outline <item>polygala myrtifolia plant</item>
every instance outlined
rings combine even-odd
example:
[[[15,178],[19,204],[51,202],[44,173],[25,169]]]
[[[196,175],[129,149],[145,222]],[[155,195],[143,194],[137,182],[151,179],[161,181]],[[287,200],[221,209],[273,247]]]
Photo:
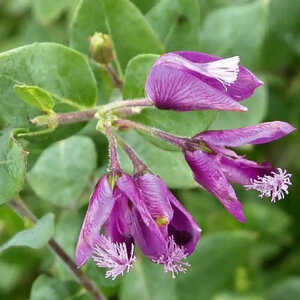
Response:
[[[290,184],[291,174],[266,162],[258,163],[248,160],[231,149],[246,144],[264,144],[278,139],[296,130],[290,124],[279,121],[268,122],[236,129],[218,130],[208,130],[191,137],[178,136],[134,121],[129,117],[140,113],[146,107],[150,107],[154,110],[173,110],[179,112],[202,110],[237,111],[247,113],[247,108],[240,103],[249,97],[264,83],[241,64],[238,56],[223,58],[203,53],[187,51],[181,51],[162,54],[154,63],[147,77],[145,85],[145,98],[116,101],[87,110],[82,109],[79,104],[76,111],[60,113],[53,110],[55,100],[52,94],[37,86],[28,86],[16,83],[15,89],[18,96],[27,103],[44,111],[43,115],[37,116],[30,121],[37,126],[47,126],[41,131],[35,131],[34,135],[48,134],[48,138],[66,124],[85,121],[95,118],[99,120],[96,129],[107,137],[109,145],[109,164],[107,173],[100,178],[90,198],[88,209],[79,236],[75,253],[75,263],[79,268],[91,257],[97,266],[107,268],[106,276],[114,279],[133,268],[136,259],[135,247],[139,248],[151,262],[163,265],[165,272],[171,272],[173,279],[180,272],[186,272],[189,266],[185,259],[193,253],[201,237],[201,229],[190,214],[172,193],[162,179],[151,171],[151,165],[147,166],[138,156],[135,151],[118,132],[124,130],[132,129],[171,144],[180,150],[199,185],[219,199],[227,211],[240,222],[246,222],[242,207],[230,182],[241,184],[248,190],[257,190],[260,197],[269,197],[272,203],[284,198]],[[112,43],[107,35],[97,33],[89,39],[91,55],[95,63],[101,65],[119,89],[122,89],[122,81],[113,67],[115,58]],[[123,171],[118,158],[117,147],[121,147],[131,160],[133,167],[133,175]],[[88,289],[90,288],[88,278],[69,260],[68,265]],[[19,202],[14,200],[10,203],[22,216],[30,216],[30,212]],[[15,138],[26,137],[27,133],[16,130],[11,133],[10,143],[16,147]],[[62,249],[51,239],[50,246],[66,262]],[[77,72],[76,84],[80,87],[85,83],[84,74]],[[74,61],[74,69],[81,61]]]

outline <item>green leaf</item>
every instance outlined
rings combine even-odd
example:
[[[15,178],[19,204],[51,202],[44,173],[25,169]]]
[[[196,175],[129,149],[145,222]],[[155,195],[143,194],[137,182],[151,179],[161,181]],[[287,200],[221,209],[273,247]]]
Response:
[[[86,186],[92,173],[96,167],[96,154],[94,144],[90,138],[81,136],[75,136],[59,142],[51,146],[44,151],[28,174],[28,179],[29,183],[38,196],[47,201],[59,206],[68,207],[75,205]]]
[[[186,49],[193,50],[199,50],[199,41],[200,19],[200,9],[198,0],[162,0],[147,13],[147,19],[163,41],[166,46],[167,51],[182,50]]]
[[[43,89],[40,88],[36,86],[22,85],[15,85],[14,88],[17,95],[17,96],[25,102],[31,105],[36,107],[45,112],[51,112],[55,104],[54,100],[51,94]]]
[[[54,233],[54,216],[51,212],[40,218],[34,226],[34,227],[17,233],[16,235],[3,245],[0,248],[0,252],[1,252],[11,247],[22,246],[31,247],[29,248],[38,249],[44,247],[48,242]]]
[[[0,133],[0,205],[10,200],[14,197],[19,193],[23,186],[26,169],[26,155],[22,148],[13,137],[13,132],[8,129]]]
[[[159,174],[166,183],[170,188],[189,188],[197,186],[197,183],[194,181],[191,170],[189,168],[181,152],[169,151],[162,150],[162,149],[155,146],[149,141],[145,139],[140,135],[134,131],[130,131],[122,133],[122,137],[127,141],[130,146],[132,146],[138,155],[148,166],[155,174]],[[131,164],[127,156],[123,151],[124,150],[119,149],[120,159],[122,167],[127,172],[131,172],[132,168]]]
[[[56,20],[69,5],[69,1],[63,0],[59,1],[45,0],[33,0],[32,3],[33,7],[33,11],[36,19],[42,24],[46,25],[51,23]]]
[[[88,55],[89,55],[89,45],[88,38],[96,32],[100,32],[107,33],[107,28],[105,22],[105,16],[101,0],[80,0],[77,5],[71,24],[71,35],[70,46]]]
[[[152,127],[158,128],[177,135],[186,136],[192,136],[199,132],[207,129],[215,119],[217,113],[214,111],[197,111],[180,113],[169,110],[160,110],[151,108],[149,109],[145,109],[139,114],[131,118],[131,119]],[[123,92],[123,98],[128,99],[144,97],[144,87],[147,76],[154,62],[159,57],[156,55],[145,54],[147,55],[138,55],[129,62],[126,69]],[[149,138],[153,143],[158,146],[168,150],[178,150],[177,148],[157,139]]]
[[[246,263],[248,259],[248,251],[255,240],[255,237],[253,233],[245,231],[237,231],[235,232],[221,232],[211,235],[202,237],[202,238],[195,252],[188,260],[191,266],[187,273],[181,275],[177,280],[177,292],[179,296],[179,299],[193,299],[196,294],[198,299],[212,299],[214,294],[224,287],[224,285],[231,281],[236,268]]]
[[[212,129],[226,129],[237,128],[246,126],[255,125],[263,120],[267,111],[268,98],[267,91],[267,87],[263,86],[257,89],[252,97],[242,102],[242,106],[243,105],[249,108],[247,112],[219,112],[218,116],[216,120],[212,125]]]
[[[65,102],[76,107],[91,107],[96,103],[97,93],[96,81],[85,57],[79,53],[67,47],[58,44],[50,43],[36,43],[30,45],[11,50],[0,54],[0,72],[4,77],[0,77],[0,87],[3,84],[1,79],[6,79],[3,83],[7,85],[7,78],[11,79],[16,84],[34,85],[44,89],[53,94],[57,97],[65,100]],[[6,106],[10,99],[1,97],[1,106]]]
[[[148,300],[161,300],[168,299],[177,300],[178,298],[176,294],[175,286],[176,282],[170,275],[165,273],[162,266],[155,264],[144,258],[139,257],[135,263],[133,269],[123,278],[122,285],[120,295],[121,300],[141,299]]]
[[[123,70],[124,70],[129,60],[138,54],[151,53],[159,54],[163,52],[163,49],[161,43],[148,22],[137,8],[128,0],[118,0],[114,1],[106,0],[102,0],[105,10],[105,14],[110,34],[114,44],[118,60]]]
[[[200,34],[201,44],[203,48],[203,52],[211,53],[220,56],[230,56],[239,55],[241,58],[241,64],[248,66],[253,65],[258,56],[267,28],[268,6],[268,1],[262,0],[258,0],[251,3],[242,5],[236,5],[229,7],[218,9],[209,14],[205,20],[202,30]]]
[[[144,14],[152,8],[159,0],[146,0],[148,1],[140,0],[131,0],[131,2],[133,2],[140,10],[143,14]]]
[[[51,300],[74,299],[70,297],[74,294],[75,287],[73,282],[68,282],[60,281],[54,278],[44,275],[40,275],[34,282],[32,286],[30,297],[30,300]]]
[[[123,98],[126,99],[140,98],[145,96],[145,91],[144,93],[146,79],[149,72],[151,68],[154,63],[159,57],[159,55],[149,54],[140,54],[130,60],[127,66],[124,78],[123,91]]]
[[[270,292],[267,299],[270,300],[282,300],[299,299],[300,297],[300,278],[298,277],[293,277],[295,278],[291,278],[287,279],[273,287]]]

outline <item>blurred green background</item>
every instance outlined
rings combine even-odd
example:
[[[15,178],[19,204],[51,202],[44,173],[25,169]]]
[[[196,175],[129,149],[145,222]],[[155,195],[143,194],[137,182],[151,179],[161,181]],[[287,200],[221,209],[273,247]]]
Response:
[[[135,299],[210,300],[283,300],[300,299],[300,184],[299,135],[297,132],[270,144],[243,148],[240,152],[257,161],[267,161],[292,173],[293,184],[287,197],[275,204],[271,204],[268,199],[259,199],[256,192],[248,192],[237,186],[237,193],[244,206],[247,224],[240,224],[227,213],[215,198],[197,188],[186,189],[193,186],[179,165],[171,172],[172,164],[178,161],[177,152],[159,150],[167,145],[160,145],[154,151],[161,151],[171,158],[161,165],[162,175],[174,192],[196,219],[203,231],[203,236],[196,251],[189,260],[192,265],[189,271],[174,281],[169,274],[164,274],[161,267],[139,258],[134,269],[123,278],[113,281],[104,279],[104,271],[89,263],[84,269],[110,299],[130,300]],[[262,79],[265,83],[246,104],[249,108],[247,115],[239,113],[204,113],[193,117],[215,119],[210,128],[230,128],[274,120],[286,121],[299,128],[300,120],[300,0],[132,0],[133,6],[127,1],[111,0],[109,20],[113,32],[117,32],[120,45],[114,41],[123,52],[119,56],[121,68],[125,68],[128,60],[139,53],[139,45],[146,43],[144,36],[134,32],[134,26],[139,27],[140,18],[149,24],[164,47],[164,51],[191,50],[225,56],[239,55],[243,65],[249,68]],[[65,166],[67,179],[50,178],[40,180],[40,171],[51,163],[55,174],[58,144],[24,142],[24,146],[30,153],[28,165],[29,174],[21,196],[39,217],[51,211],[55,216],[55,238],[73,258],[75,244],[90,193],[95,182],[106,168],[107,152],[105,139],[94,130],[95,123],[88,124],[74,137],[69,138],[63,146],[69,147],[69,160]],[[69,46],[88,55],[88,44],[87,37],[97,31],[107,31],[100,0],[0,0],[0,52],[35,42],[55,42]],[[43,299],[90,299],[88,294],[76,284],[73,277],[63,265],[47,248],[37,249],[14,247],[0,253],[0,300]],[[4,243],[18,231],[30,228],[30,224],[22,220],[5,204],[0,209],[0,244]],[[105,74],[94,66],[94,71],[99,87],[99,104],[121,97],[120,93]],[[205,129],[194,118],[187,129],[177,129],[195,132]],[[128,19],[122,19],[129,27],[113,16],[119,14],[126,18],[128,8]],[[130,39],[122,26],[133,29]],[[135,43],[137,50],[132,48],[127,42]],[[37,160],[41,154],[48,157],[43,160]],[[0,110],[0,127],[4,118]],[[130,98],[130,88],[124,92]],[[144,144],[154,142],[145,138]],[[75,166],[74,176],[69,171]],[[147,115],[141,121],[147,124]],[[154,61],[148,57],[145,63]],[[137,137],[128,137],[132,141]]]

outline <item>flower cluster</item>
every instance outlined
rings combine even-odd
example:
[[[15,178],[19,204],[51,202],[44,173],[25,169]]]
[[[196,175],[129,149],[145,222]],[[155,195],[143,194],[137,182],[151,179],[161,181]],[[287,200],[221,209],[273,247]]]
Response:
[[[125,272],[128,272],[135,262],[135,247],[138,246],[145,256],[153,262],[163,265],[166,272],[171,272],[173,279],[180,272],[185,272],[190,265],[184,260],[194,252],[201,235],[201,230],[192,217],[167,187],[160,177],[151,173],[147,167],[124,141],[118,140],[134,165],[134,175],[129,175],[123,171],[118,162],[115,138],[110,130],[104,131],[110,140],[110,170],[98,182],[90,199],[88,209],[81,230],[75,254],[77,266],[81,266],[91,257],[99,267],[110,268],[105,275],[114,279]],[[272,202],[282,199],[287,194],[291,176],[287,171],[273,167],[269,162],[259,163],[248,160],[231,149],[246,144],[264,144],[278,139],[296,130],[292,125],[280,121],[268,122],[242,128],[226,130],[209,130],[198,134],[190,138],[177,136],[127,120],[116,120],[114,125],[120,127],[129,127],[146,132],[163,139],[179,147],[200,186],[218,198],[226,209],[240,222],[246,222],[241,205],[230,182],[241,184],[248,190],[254,189],[260,193],[259,197],[271,197]],[[251,96],[257,87],[263,84],[247,69],[241,66],[239,57],[223,58],[196,52],[175,52],[162,55],[154,64],[146,81],[145,91],[148,102],[160,109],[170,109],[178,111],[189,111],[203,109],[238,111],[247,111],[247,108],[239,103]]]

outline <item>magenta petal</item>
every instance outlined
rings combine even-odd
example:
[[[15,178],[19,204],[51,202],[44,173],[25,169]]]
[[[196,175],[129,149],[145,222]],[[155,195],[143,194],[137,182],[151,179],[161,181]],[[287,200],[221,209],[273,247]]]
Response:
[[[238,201],[234,191],[232,187],[227,180],[221,169],[221,167],[210,155],[199,150],[193,152],[185,151],[185,158],[192,170],[193,171],[195,180],[203,187],[206,189],[219,199],[224,206],[235,218],[241,222],[245,222],[244,214],[242,208],[242,204]]]
[[[170,203],[168,197],[169,193],[170,193],[167,187],[160,177],[149,173],[138,176],[135,178],[137,185],[141,192],[141,194],[149,212],[154,219],[166,217],[169,223],[173,216],[173,211]]]
[[[150,260],[157,259],[166,253],[167,241],[157,225],[153,219],[147,224],[145,223],[138,210],[133,206],[132,213],[132,223],[131,232],[136,244],[138,245],[141,250]]]
[[[168,227],[168,233],[174,237],[175,243],[179,246],[184,246],[185,251],[188,255],[192,254],[200,238],[201,234],[201,230],[192,216],[176,198],[170,191],[169,193],[169,197],[172,207],[174,211],[174,215],[172,220]]]
[[[190,111],[204,109],[210,109],[236,111],[246,111],[247,109],[224,93],[218,90],[191,74],[182,70],[173,68],[169,66],[160,65],[152,67],[147,79],[145,88],[147,97],[154,102],[156,106],[162,109],[171,109],[179,111]]]
[[[129,246],[131,246],[132,240],[130,232],[131,213],[128,204],[128,198],[124,195],[116,188],[115,191],[115,204],[109,217],[105,225],[105,231],[106,235],[110,237],[113,242],[123,243],[124,242]]]
[[[145,223],[148,224],[152,219],[150,214],[144,202],[133,178],[129,175],[125,173],[123,173],[121,177],[118,178],[117,183],[117,187],[121,190],[123,194],[127,196],[128,198],[132,203],[138,210]]]
[[[240,65],[237,79],[234,83],[227,87],[226,94],[232,98],[237,101],[241,101],[246,99],[250,97],[254,93],[255,89],[264,84],[255,75],[246,68]],[[216,61],[223,58],[203,53],[196,52],[190,51],[181,51],[177,52],[173,52],[193,62],[198,63],[206,63]],[[214,87],[222,92],[224,89],[223,85],[219,82],[211,78],[204,76],[200,74],[195,74],[198,78],[210,85]]]
[[[276,169],[269,163],[265,162],[267,163],[258,164],[255,162],[247,160],[243,158],[238,158],[234,159],[226,156],[221,156],[220,163],[222,167],[222,171],[223,171],[227,179],[235,183],[243,185],[251,184],[250,179],[255,179],[260,176],[260,178]]]
[[[261,123],[257,125],[244,127],[236,129],[222,130],[216,130],[206,131],[196,135],[194,138],[203,140],[210,144],[213,144],[219,146],[229,146],[233,147],[240,146],[246,144],[261,144],[270,142],[278,139],[290,133],[296,129],[288,123],[279,121],[275,121],[273,122],[269,122]]]
[[[88,207],[82,227],[80,233],[75,253],[75,261],[78,267],[84,264],[92,255],[93,249],[99,237],[99,233],[101,228],[108,218],[113,208],[115,202],[115,198],[111,187],[109,183],[106,175],[104,175],[98,182],[90,199]]]

